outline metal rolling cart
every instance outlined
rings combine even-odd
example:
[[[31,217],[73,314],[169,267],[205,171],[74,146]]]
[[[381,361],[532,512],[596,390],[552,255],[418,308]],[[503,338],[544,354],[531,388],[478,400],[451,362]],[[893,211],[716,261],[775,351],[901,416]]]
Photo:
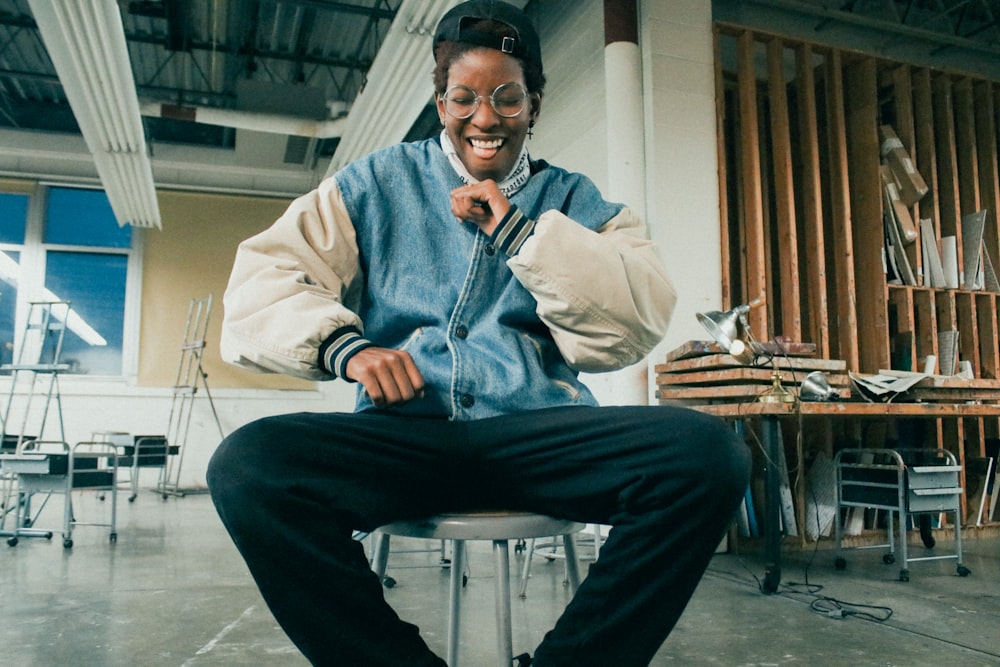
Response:
[[[9,391],[0,421],[0,479],[3,485],[2,498],[3,514],[0,518],[0,535],[11,537],[34,537],[51,538],[51,531],[31,530],[27,524],[15,524],[13,533],[6,529],[6,518],[17,509],[30,522],[33,492],[19,492],[16,457],[45,437],[50,415],[54,416],[58,430],[57,441],[65,441],[59,383],[59,374],[69,369],[69,365],[61,361],[62,348],[72,306],[66,301],[33,301],[28,304],[25,320],[12,363],[0,366],[0,372],[10,374]],[[49,500],[47,495],[41,502]]]
[[[845,508],[868,508],[885,510],[887,514],[887,543],[854,548],[863,549],[888,547],[889,551],[883,557],[883,562],[890,564],[896,561],[893,516],[897,519],[901,567],[898,579],[909,582],[909,563],[929,560],[956,559],[958,576],[967,576],[972,572],[962,564],[960,466],[951,452],[944,449],[860,449],[844,449],[835,456],[837,500],[837,509],[835,513],[836,553],[835,565],[838,570],[846,568],[842,543],[844,527],[842,515]],[[933,548],[934,540],[929,529],[930,515],[936,513],[952,513],[955,536],[955,553],[910,557],[907,548],[907,533],[910,519],[926,520],[921,527],[921,536],[926,547]]]
[[[17,497],[28,498],[37,493],[45,494],[45,500],[32,516],[29,503],[21,502],[14,505],[14,530],[4,532],[9,546],[16,546],[20,537],[52,537],[53,531],[34,527],[38,517],[52,493],[64,494],[64,510],[62,536],[64,548],[69,549],[73,547],[73,529],[77,526],[104,526],[110,528],[109,539],[112,543],[117,541],[116,521],[117,505],[117,487],[116,478],[118,455],[116,448],[109,443],[81,442],[72,447],[62,441],[42,441],[23,446],[16,454],[0,456],[0,462],[5,470],[16,476]],[[110,520],[105,523],[82,522],[77,520],[73,507],[72,492],[82,490],[111,491]]]

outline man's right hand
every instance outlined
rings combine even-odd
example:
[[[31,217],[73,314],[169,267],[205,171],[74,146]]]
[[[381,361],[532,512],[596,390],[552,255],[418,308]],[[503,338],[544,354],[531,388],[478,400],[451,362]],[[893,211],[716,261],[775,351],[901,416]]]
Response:
[[[409,353],[399,350],[376,347],[368,347],[354,354],[346,364],[346,378],[361,383],[375,405],[381,407],[402,403],[423,396],[424,380]]]

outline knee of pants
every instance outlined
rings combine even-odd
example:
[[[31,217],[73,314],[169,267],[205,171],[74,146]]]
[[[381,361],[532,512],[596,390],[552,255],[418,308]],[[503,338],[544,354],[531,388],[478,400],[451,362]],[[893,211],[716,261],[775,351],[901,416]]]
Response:
[[[719,455],[716,459],[717,465],[713,472],[721,491],[727,491],[734,497],[742,497],[750,481],[751,469],[751,455],[749,447],[737,434],[734,429],[724,423],[720,433],[720,438],[717,444]]]
[[[269,441],[266,434],[268,428],[259,422],[253,422],[238,429],[224,439],[216,449],[209,461],[206,473],[206,481],[213,500],[218,505],[239,504],[252,499],[258,485],[254,482],[266,468],[266,464],[261,455],[262,448],[273,447],[273,441]]]
[[[749,448],[732,426],[722,419],[707,415],[701,415],[706,418],[700,421],[696,429],[699,439],[697,446],[701,461],[700,463],[706,485],[710,487],[713,495],[728,496],[734,498],[742,497],[749,482],[751,471],[751,458]]]

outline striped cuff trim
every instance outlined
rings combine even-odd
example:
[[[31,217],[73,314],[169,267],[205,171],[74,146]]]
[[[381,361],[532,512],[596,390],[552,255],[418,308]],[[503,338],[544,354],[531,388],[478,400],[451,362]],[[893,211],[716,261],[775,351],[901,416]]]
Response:
[[[355,327],[345,327],[334,332],[321,346],[319,352],[320,363],[323,370],[343,379],[350,381],[346,376],[346,365],[352,356],[363,349],[374,346],[372,342],[362,337],[359,329]]]
[[[491,238],[492,243],[510,257],[516,255],[523,243],[534,231],[535,221],[529,218],[516,206],[512,205],[510,209],[498,225]]]

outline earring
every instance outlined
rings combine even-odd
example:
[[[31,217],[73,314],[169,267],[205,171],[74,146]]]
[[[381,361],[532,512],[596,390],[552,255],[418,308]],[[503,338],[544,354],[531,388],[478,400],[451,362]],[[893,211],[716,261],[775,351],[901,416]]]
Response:
[[[529,129],[527,133],[529,139],[533,137],[533,132],[532,130],[535,125],[535,121],[536,120],[532,119],[529,122]]]

